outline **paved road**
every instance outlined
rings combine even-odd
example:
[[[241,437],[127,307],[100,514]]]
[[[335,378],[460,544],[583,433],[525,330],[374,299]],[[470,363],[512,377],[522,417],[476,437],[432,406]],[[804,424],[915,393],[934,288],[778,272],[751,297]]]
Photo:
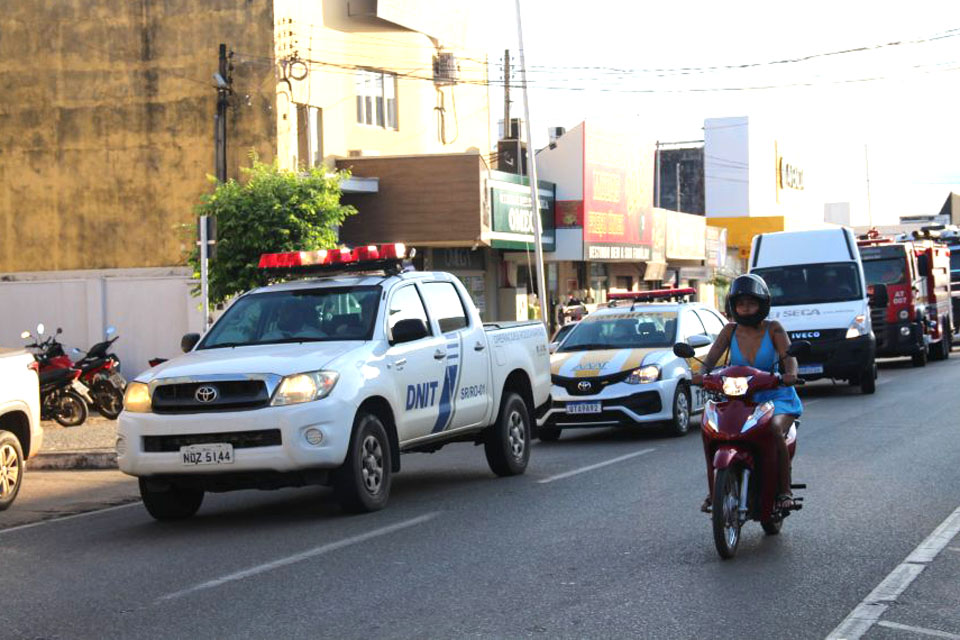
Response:
[[[803,390],[807,406],[794,478],[809,483],[805,509],[788,520],[781,536],[767,537],[751,522],[735,561],[721,561],[714,551],[707,517],[696,510],[705,491],[702,451],[696,434],[680,439],[621,431],[565,433],[560,442],[537,445],[526,476],[496,480],[486,468],[481,449],[461,444],[435,454],[406,456],[388,510],[364,516],[341,516],[324,488],[210,495],[196,518],[183,523],[155,523],[137,504],[25,529],[0,531],[0,568],[6,587],[0,613],[0,636],[16,638],[317,637],[342,638],[702,638],[722,635],[747,638],[825,638],[960,505],[960,442],[957,415],[960,410],[960,355],[917,371],[903,364],[884,367],[877,395],[864,397],[849,388],[820,383]],[[960,614],[957,610],[960,541],[954,540],[886,613],[866,638],[918,638],[916,627],[960,634]]]

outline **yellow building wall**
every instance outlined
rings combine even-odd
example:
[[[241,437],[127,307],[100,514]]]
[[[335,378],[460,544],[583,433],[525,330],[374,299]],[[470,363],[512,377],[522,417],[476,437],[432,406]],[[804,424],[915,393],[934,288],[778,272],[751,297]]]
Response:
[[[259,63],[273,54],[274,0],[221,0],[215,3],[147,0],[58,0],[54,2],[4,1],[0,22],[0,272],[163,266],[179,264],[190,242],[178,230],[178,225],[194,223],[193,207],[211,187],[205,176],[214,173],[213,126],[216,97],[212,73],[217,70],[219,42],[248,55],[250,59],[234,58],[234,95],[228,115],[229,173],[235,177],[252,147],[269,161],[277,148],[273,65]]]
[[[740,258],[749,258],[753,237],[762,233],[778,232],[786,230],[786,222],[784,216],[755,216],[745,217],[711,217],[707,219],[710,226],[720,227],[728,229],[727,246],[732,247],[738,247]]]
[[[464,29],[460,24],[450,24],[450,38],[447,42],[442,35],[433,38],[363,14],[364,2],[302,2],[295,0],[276,0],[277,60],[297,54],[307,65],[306,78],[277,84],[278,156],[283,166],[292,166],[297,157],[296,104],[308,104],[322,109],[322,153],[325,163],[332,168],[335,159],[359,151],[364,155],[409,155],[477,151],[486,155],[492,146],[486,62],[481,51],[461,48],[456,34]],[[398,130],[357,123],[355,77],[357,67],[397,73]],[[460,84],[438,87],[433,84],[433,59],[439,46],[454,53],[458,58]],[[437,106],[443,106],[443,124],[439,118]],[[293,75],[303,75],[301,66]],[[356,13],[349,16],[350,6]]]

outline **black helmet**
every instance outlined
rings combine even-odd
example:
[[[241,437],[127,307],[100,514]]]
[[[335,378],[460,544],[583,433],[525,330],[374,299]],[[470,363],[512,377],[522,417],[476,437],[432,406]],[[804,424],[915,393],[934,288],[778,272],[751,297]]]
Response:
[[[739,276],[733,280],[727,298],[727,310],[737,323],[749,326],[759,326],[769,313],[771,302],[771,297],[768,287],[761,277],[752,273]],[[748,316],[742,316],[736,312],[736,300],[743,296],[749,296],[755,298],[759,302],[760,306],[757,312]]]

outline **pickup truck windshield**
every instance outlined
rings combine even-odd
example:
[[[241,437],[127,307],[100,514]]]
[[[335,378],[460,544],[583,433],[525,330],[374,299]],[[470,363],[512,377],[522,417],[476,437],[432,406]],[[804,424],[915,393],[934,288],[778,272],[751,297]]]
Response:
[[[669,347],[674,343],[677,320],[677,314],[673,312],[625,312],[615,314],[587,316],[584,320],[577,324],[561,345],[559,352],[567,352],[606,349],[620,349],[662,347]]]
[[[377,315],[381,290],[380,286],[305,289],[269,292],[245,296],[232,305],[210,331],[197,349],[297,342],[362,340],[371,339]]]
[[[844,263],[827,263],[804,265],[790,265],[757,269],[750,272],[763,278],[770,289],[772,300],[772,306],[785,306],[820,303],[828,303],[863,299],[864,295],[860,286],[857,264],[853,262]]]

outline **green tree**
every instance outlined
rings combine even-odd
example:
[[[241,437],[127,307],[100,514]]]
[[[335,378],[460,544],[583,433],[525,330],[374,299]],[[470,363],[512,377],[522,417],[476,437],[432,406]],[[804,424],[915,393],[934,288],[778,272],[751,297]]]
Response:
[[[340,181],[348,175],[344,172],[329,174],[322,168],[313,168],[303,173],[280,169],[277,163],[264,164],[252,153],[252,167],[242,169],[246,179],[241,183],[234,180],[218,184],[213,192],[205,195],[196,209],[198,214],[215,217],[217,225],[217,257],[209,262],[209,297],[211,304],[220,303],[237,294],[268,283],[271,275],[257,266],[262,253],[329,249],[337,247],[337,229],[347,217],[356,213],[355,208],[340,203]],[[196,278],[200,277],[200,249],[194,249],[189,260]]]

